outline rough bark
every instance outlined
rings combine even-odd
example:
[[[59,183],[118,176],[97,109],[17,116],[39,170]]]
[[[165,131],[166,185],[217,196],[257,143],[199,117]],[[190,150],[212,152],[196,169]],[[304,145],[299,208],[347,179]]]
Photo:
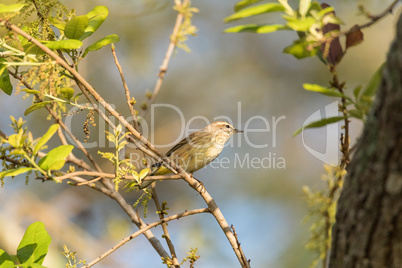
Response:
[[[351,267],[360,268],[402,268],[402,262],[402,14],[397,24],[396,37],[391,46],[384,69],[381,83],[378,90],[376,98],[353,157],[348,169],[348,174],[345,180],[343,191],[338,202],[338,209],[335,224],[332,231],[332,244],[329,264],[329,268],[347,268]]]

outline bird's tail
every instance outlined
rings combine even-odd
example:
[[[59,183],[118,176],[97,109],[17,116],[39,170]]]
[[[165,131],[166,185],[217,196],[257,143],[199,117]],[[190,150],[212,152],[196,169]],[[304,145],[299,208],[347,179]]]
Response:
[[[157,175],[165,175],[171,173],[171,171],[160,163],[156,163],[151,166],[151,168],[152,172],[146,177]],[[157,180],[148,179],[150,180],[143,181],[140,186],[139,184],[139,189],[143,189],[147,187]]]

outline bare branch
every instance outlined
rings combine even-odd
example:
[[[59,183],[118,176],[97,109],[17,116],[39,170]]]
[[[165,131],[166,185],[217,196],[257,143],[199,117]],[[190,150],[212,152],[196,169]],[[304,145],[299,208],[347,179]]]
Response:
[[[164,233],[164,237],[168,245],[170,252],[172,256],[173,265],[176,267],[180,267],[179,262],[177,258],[177,253],[176,255],[175,249],[170,237],[166,222],[162,222],[162,228]],[[157,193],[155,183],[152,183],[152,197],[156,206],[160,220],[164,220],[164,212],[161,206]]]
[[[393,13],[392,12],[393,10],[400,0],[395,0],[394,2],[381,13],[375,16],[372,16],[371,21],[365,24],[359,26],[359,29],[367,28],[368,27],[380,20],[386,16]],[[348,33],[349,32],[345,33],[348,34]]]
[[[60,181],[71,178],[71,177],[80,176],[102,177],[107,178],[114,178],[116,177],[114,173],[95,172],[93,171],[75,171],[77,172],[73,172],[54,178]],[[154,176],[145,178],[144,180],[176,180],[181,179],[181,176],[177,175],[162,175],[158,176]],[[130,180],[134,180],[136,179],[132,176],[123,176],[124,179]]]
[[[134,103],[132,103],[132,102],[129,89],[128,88],[121,66],[119,63],[115,50],[115,47],[112,45],[111,49],[114,59],[116,65],[120,74],[123,85],[125,92],[126,99],[128,108],[129,108],[132,119],[133,120],[135,129],[139,130],[138,125],[138,121],[136,113],[133,108]]]
[[[82,268],[87,268],[91,267],[100,261],[125,244],[136,237],[150,229],[155,227],[163,223],[166,223],[173,220],[188,216],[197,214],[210,212],[210,208],[205,208],[201,209],[196,209],[188,211],[167,217],[163,219],[147,225],[147,226],[137,231],[131,235],[125,238],[120,242],[113,247],[85,266]]]
[[[146,115],[149,110],[150,105],[154,102],[159,93],[161,87],[164,80],[164,78],[168,68],[169,62],[173,54],[175,48],[177,44],[177,37],[181,26],[184,19],[184,16],[180,11],[177,16],[174,28],[170,38],[170,42],[167,51],[163,60],[162,64],[159,69],[160,69],[158,76],[151,98],[149,98],[145,108],[146,108],[142,114],[142,117],[146,117]],[[179,6],[184,6],[188,4],[190,0],[185,0],[180,5],[180,1],[175,1],[175,4]]]

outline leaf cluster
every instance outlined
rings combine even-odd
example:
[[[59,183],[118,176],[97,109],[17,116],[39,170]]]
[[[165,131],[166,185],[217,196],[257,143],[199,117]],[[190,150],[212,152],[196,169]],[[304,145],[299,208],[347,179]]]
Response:
[[[43,223],[39,222],[35,222],[28,227],[21,241],[18,246],[16,255],[10,255],[2,249],[0,249],[0,266],[3,268],[22,267],[45,268],[42,264],[48,252],[48,248],[51,242],[51,238],[47,232]]]
[[[56,171],[62,169],[65,164],[67,156],[70,154],[74,147],[73,145],[61,145],[52,149],[43,157],[38,161],[38,152],[47,148],[47,143],[52,137],[58,129],[60,125],[56,124],[49,127],[48,131],[40,138],[34,140],[31,133],[23,126],[25,122],[20,118],[18,121],[11,117],[13,123],[12,125],[16,133],[6,138],[2,138],[0,150],[2,151],[2,155],[10,157],[18,164],[11,168],[9,166],[5,166],[2,172],[0,172],[0,178],[3,182],[4,177],[13,177],[28,172],[34,171],[39,172],[46,177],[52,178],[52,171]]]

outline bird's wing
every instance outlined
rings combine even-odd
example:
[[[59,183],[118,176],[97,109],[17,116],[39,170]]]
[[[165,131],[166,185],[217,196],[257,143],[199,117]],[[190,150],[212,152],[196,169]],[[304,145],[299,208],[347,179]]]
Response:
[[[191,135],[190,133],[190,135],[186,137],[178,143],[167,152],[166,155],[168,157],[175,151],[180,148],[184,146],[184,145],[189,143],[189,140],[193,140],[195,135],[193,132]]]

